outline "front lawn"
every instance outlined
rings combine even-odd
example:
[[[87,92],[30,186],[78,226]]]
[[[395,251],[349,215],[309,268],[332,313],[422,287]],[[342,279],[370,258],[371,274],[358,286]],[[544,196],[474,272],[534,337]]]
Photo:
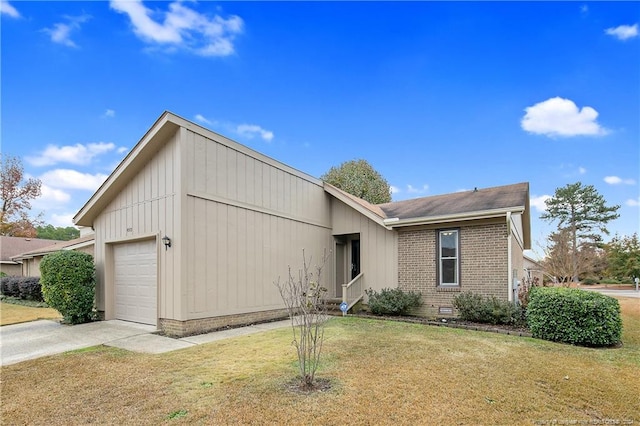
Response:
[[[332,389],[308,395],[292,392],[286,385],[296,371],[290,329],[284,329],[236,338],[160,355],[137,354],[113,348],[102,347],[24,362],[2,368],[2,423],[7,424],[268,424],[389,424],[466,425],[563,424],[628,424],[640,422],[640,380],[640,304],[637,299],[621,299],[624,325],[623,347],[615,349],[592,349],[499,334],[350,317],[332,319],[327,329],[323,363],[317,377],[331,379]]]
[[[10,303],[0,302],[0,326],[25,322],[41,319],[58,319],[62,317],[57,310],[51,308],[33,307]]]

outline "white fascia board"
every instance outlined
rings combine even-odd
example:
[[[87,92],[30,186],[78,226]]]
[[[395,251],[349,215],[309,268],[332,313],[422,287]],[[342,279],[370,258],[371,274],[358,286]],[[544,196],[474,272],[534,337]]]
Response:
[[[110,191],[112,185],[117,181],[124,171],[128,169],[146,147],[167,123],[172,122],[175,124],[175,116],[166,110],[127,155],[118,165],[80,210],[73,218],[73,223],[78,226],[93,226],[93,218],[96,214],[94,212],[91,218],[91,222],[84,222],[85,216],[92,213],[92,211],[95,207],[96,203]]]
[[[95,244],[95,240],[90,240],[80,243],[71,245],[63,248],[63,250],[75,250],[77,249],[86,247]]]
[[[449,215],[443,215],[404,219],[394,218],[386,219],[382,222],[388,227],[395,228],[410,226],[466,221],[470,220],[503,217],[507,215],[507,213],[520,212],[524,211],[525,207],[523,206],[519,206],[517,207],[513,207],[472,212]]]

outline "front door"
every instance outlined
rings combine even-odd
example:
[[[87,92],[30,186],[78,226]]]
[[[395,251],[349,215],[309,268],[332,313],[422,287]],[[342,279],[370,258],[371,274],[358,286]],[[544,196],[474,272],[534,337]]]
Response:
[[[360,274],[360,239],[352,239],[351,242],[351,279],[353,279]]]

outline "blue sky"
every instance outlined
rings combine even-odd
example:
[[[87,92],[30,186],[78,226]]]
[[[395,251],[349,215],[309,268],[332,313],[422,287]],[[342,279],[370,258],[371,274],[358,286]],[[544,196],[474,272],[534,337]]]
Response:
[[[64,226],[164,110],[171,111],[318,178],[332,166],[359,157],[367,160],[392,184],[394,200],[528,181],[531,190],[532,236],[536,252],[554,226],[539,221],[545,199],[559,187],[578,181],[595,186],[609,204],[619,204],[621,217],[608,226],[611,232],[628,235],[639,230],[640,132],[640,2],[215,2],[105,1],[35,2],[2,0],[1,8],[1,152],[22,158],[26,173],[43,181],[43,195],[33,203],[34,214],[43,210],[46,223]]]

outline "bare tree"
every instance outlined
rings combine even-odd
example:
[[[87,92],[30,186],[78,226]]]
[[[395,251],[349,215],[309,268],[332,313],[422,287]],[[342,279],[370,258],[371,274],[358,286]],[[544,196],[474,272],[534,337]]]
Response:
[[[561,284],[568,286],[571,280],[575,277],[581,277],[593,275],[599,275],[605,266],[604,251],[600,249],[596,243],[587,240],[579,241],[577,250],[573,250],[572,237],[570,230],[565,228],[551,234],[548,238],[548,245],[545,251],[545,257],[542,262],[547,272],[556,277]]]
[[[573,274],[574,270],[571,241],[571,233],[567,230],[560,230],[549,235],[548,240],[548,245],[545,249],[545,256],[541,263],[546,271],[553,276],[563,285],[567,285]]]
[[[299,371],[301,379],[301,384],[306,390],[314,387],[315,374],[319,365],[324,338],[325,325],[328,318],[326,311],[325,296],[327,292],[327,288],[321,285],[322,270],[328,259],[328,253],[324,255],[321,265],[315,267],[315,272],[311,271],[309,265],[312,259],[307,260],[303,249],[303,267],[295,276],[290,265],[287,280],[282,283],[279,277],[275,284],[278,288],[289,315],[291,322],[294,339],[292,343],[296,347],[299,364]]]

